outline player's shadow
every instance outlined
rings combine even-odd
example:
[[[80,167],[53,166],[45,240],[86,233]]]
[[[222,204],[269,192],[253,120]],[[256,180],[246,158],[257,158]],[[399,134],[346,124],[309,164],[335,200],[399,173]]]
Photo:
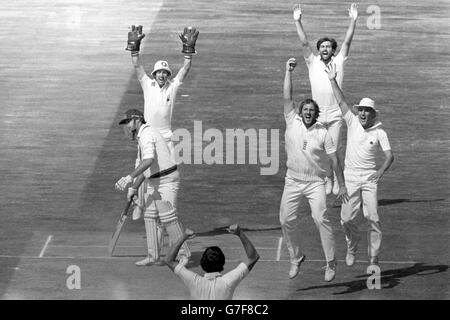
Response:
[[[418,200],[410,199],[400,198],[398,199],[382,199],[378,200],[378,206],[385,206],[397,204],[402,203],[427,203],[444,201],[446,199],[440,198],[442,199],[416,199]],[[341,206],[341,204],[339,203],[333,203],[333,208],[336,208]]]
[[[229,234],[228,230],[226,229],[230,226],[225,226],[223,227],[219,227],[209,231],[196,233],[196,236],[199,237],[218,236],[218,235]],[[277,226],[279,227],[258,228],[247,228],[241,227],[241,230],[245,232],[253,232],[266,231],[281,230],[281,226]]]
[[[384,289],[390,289],[396,287],[401,283],[400,279],[414,275],[419,276],[425,276],[438,273],[445,272],[448,270],[448,265],[426,265],[423,263],[417,263],[412,266],[405,268],[382,271],[380,276],[381,288]],[[367,289],[367,280],[370,275],[360,275],[355,278],[361,278],[363,279],[340,283],[318,286],[312,286],[305,288],[298,289],[297,292],[316,289],[337,288],[344,288],[345,290],[333,293],[333,295],[340,295],[353,293]]]

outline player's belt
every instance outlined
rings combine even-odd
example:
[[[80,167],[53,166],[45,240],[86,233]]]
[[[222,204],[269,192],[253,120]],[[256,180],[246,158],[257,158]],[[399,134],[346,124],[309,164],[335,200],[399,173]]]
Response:
[[[151,175],[149,178],[149,179],[153,179],[162,177],[168,175],[177,170],[177,165],[175,165],[173,166],[168,168]]]

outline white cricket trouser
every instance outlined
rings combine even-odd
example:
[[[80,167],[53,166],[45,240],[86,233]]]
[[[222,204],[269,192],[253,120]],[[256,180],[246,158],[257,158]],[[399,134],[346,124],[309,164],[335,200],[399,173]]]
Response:
[[[345,169],[344,173],[346,185],[349,197],[349,201],[342,204],[341,211],[341,223],[343,227],[349,252],[356,252],[358,243],[360,239],[360,235],[358,230],[358,226],[355,220],[360,211],[361,204],[363,210],[363,214],[368,223],[368,255],[373,257],[379,254],[382,237],[381,227],[377,210],[377,184],[366,180],[371,174],[375,173],[375,170],[365,170],[359,171]]]
[[[341,131],[343,123],[342,117],[341,119],[332,121],[328,123],[324,123],[325,127],[326,127],[327,131],[336,147],[336,153],[337,157],[341,160],[340,162],[343,167],[344,160],[343,162],[344,156],[344,150],[341,137]],[[329,161],[329,165],[327,168],[327,177],[331,177],[333,174],[332,166],[331,165],[331,161]],[[335,178],[335,183],[337,183],[336,180]]]
[[[157,179],[151,179],[147,180],[147,188],[145,196],[146,200],[146,207],[144,215],[144,219],[147,221],[146,226],[148,253],[157,259],[159,256],[159,244],[156,228],[156,221],[160,221],[168,233],[170,245],[172,244],[182,235],[183,231],[182,225],[178,220],[176,212],[177,200],[177,195],[179,188],[180,181],[179,176],[179,172],[175,170],[175,172]],[[160,200],[169,204],[172,209],[168,211],[161,212],[157,207],[155,201]],[[180,250],[180,254],[185,254],[188,258],[190,255],[190,250],[185,242]]]
[[[335,260],[335,244],[333,232],[331,224],[327,216],[326,198],[324,181],[314,182],[307,182],[299,180],[286,176],[284,189],[281,201],[280,210],[280,221],[283,234],[285,239],[292,263],[297,263],[302,256],[301,245],[301,235],[299,231],[299,225],[300,221],[299,214],[299,210],[302,200],[303,195],[309,202],[313,219],[319,231],[323,249],[327,262]]]

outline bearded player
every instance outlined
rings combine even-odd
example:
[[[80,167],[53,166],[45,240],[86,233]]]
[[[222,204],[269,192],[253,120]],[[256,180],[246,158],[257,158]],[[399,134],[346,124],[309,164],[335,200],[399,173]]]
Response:
[[[342,145],[340,137],[340,133],[343,122],[341,111],[334,95],[329,81],[323,69],[332,62],[336,67],[338,72],[337,81],[340,87],[342,87],[344,72],[344,65],[347,59],[354,33],[358,14],[358,9],[357,5],[353,3],[348,10],[350,18],[350,23],[343,43],[338,54],[337,51],[337,43],[335,39],[326,37],[319,39],[316,44],[318,55],[314,54],[310,43],[308,40],[301,21],[302,15],[302,11],[299,4],[294,7],[293,12],[293,16],[302,48],[304,58],[309,71],[309,77],[311,86],[312,98],[318,103],[320,110],[320,115],[318,121],[325,126],[333,141],[337,149],[337,155],[341,161],[343,157]],[[329,174],[326,180],[326,195],[332,193],[337,194],[339,189],[337,183],[333,183],[334,178],[331,170],[328,170]]]

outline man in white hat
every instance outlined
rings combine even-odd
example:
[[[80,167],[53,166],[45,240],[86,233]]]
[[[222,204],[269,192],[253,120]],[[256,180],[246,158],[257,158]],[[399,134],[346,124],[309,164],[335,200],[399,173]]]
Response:
[[[338,102],[348,128],[347,135],[347,145],[345,159],[344,177],[349,197],[349,201],[342,204],[341,211],[341,221],[345,234],[347,245],[346,265],[350,266],[354,264],[357,247],[360,237],[355,219],[359,213],[362,202],[363,213],[368,222],[368,253],[370,260],[370,264],[378,264],[378,258],[382,237],[379,218],[377,211],[377,186],[380,179],[393,163],[394,158],[387,135],[378,118],[378,111],[375,107],[375,102],[369,98],[363,98],[358,105],[352,106],[357,115],[351,112],[346,102],[343,94],[336,80],[337,73],[335,66],[329,66],[326,70],[335,96]],[[376,159],[377,151],[382,148],[385,158],[380,168],[376,169]]]
[[[343,122],[341,112],[333,93],[327,77],[323,72],[323,68],[331,63],[335,65],[339,72],[337,79],[339,86],[342,87],[345,63],[347,59],[355,30],[358,16],[358,8],[357,4],[353,3],[348,10],[350,21],[345,37],[339,52],[336,52],[338,44],[335,39],[327,37],[322,37],[317,41],[316,46],[318,53],[314,54],[311,44],[308,39],[301,20],[302,16],[301,4],[297,4],[293,9],[293,17],[302,48],[304,58],[308,68],[310,81],[312,98],[317,102],[320,108],[320,116],[318,120],[325,126],[333,141],[337,148],[337,156],[343,160],[343,149],[340,134]],[[332,193],[337,194],[338,188],[335,177],[329,169],[326,181],[326,191],[327,195]]]

